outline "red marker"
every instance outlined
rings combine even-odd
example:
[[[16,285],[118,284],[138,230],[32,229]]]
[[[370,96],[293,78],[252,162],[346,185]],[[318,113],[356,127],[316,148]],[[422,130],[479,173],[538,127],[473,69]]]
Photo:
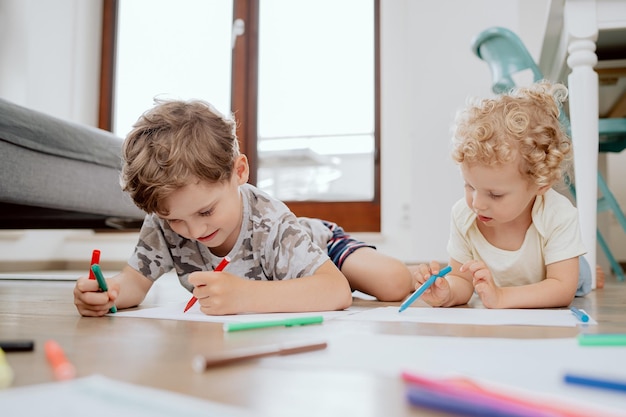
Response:
[[[74,378],[76,374],[76,371],[74,367],[69,361],[65,355],[60,345],[55,340],[47,340],[44,345],[44,349],[46,357],[52,368],[54,376],[57,380],[66,380]]]
[[[89,279],[95,280],[97,278],[96,277],[91,269],[91,265],[92,266],[96,264],[99,264],[100,258],[100,250],[95,249],[94,251],[93,249],[89,272]]]
[[[225,256],[222,260],[214,270],[216,272],[222,271],[229,263],[230,262],[230,258]],[[187,304],[184,310],[184,314],[186,312],[196,303],[197,299],[194,295],[192,297]]]

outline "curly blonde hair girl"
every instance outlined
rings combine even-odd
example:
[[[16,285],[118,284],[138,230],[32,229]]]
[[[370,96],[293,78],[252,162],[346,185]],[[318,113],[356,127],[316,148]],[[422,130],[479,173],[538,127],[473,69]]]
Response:
[[[553,186],[563,179],[569,169],[571,161],[572,145],[559,119],[562,104],[567,99],[567,88],[561,84],[553,84],[543,81],[526,88],[516,88],[505,94],[493,98],[479,100],[472,103],[457,115],[454,128],[452,157],[459,164],[501,165],[514,162],[519,156],[521,174],[540,187],[548,185]]]
[[[163,202],[172,192],[188,184],[192,178],[210,182],[222,182],[231,178],[235,160],[239,153],[235,121],[227,118],[208,103],[200,100],[183,101],[175,100],[156,100],[154,107],[143,114],[138,120],[124,142],[122,152],[124,162],[121,179],[123,190],[128,192],[136,205],[147,213],[155,213],[166,216],[169,214]]]

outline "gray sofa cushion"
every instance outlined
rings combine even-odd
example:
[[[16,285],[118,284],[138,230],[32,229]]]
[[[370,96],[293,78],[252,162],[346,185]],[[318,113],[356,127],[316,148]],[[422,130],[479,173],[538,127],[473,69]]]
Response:
[[[138,209],[121,189],[119,179],[121,164],[121,148],[123,140],[107,131],[62,120],[0,99],[0,202],[124,218],[143,219],[145,213]]]
[[[92,127],[58,119],[43,113],[22,107],[0,98],[0,138],[13,144],[39,152],[93,163],[119,169],[121,165],[120,153],[123,140],[109,132]]]

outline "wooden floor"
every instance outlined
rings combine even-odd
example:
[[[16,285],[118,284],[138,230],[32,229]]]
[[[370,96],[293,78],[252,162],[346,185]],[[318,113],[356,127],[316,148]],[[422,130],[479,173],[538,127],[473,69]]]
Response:
[[[43,353],[43,343],[51,337],[60,343],[79,371],[79,376],[101,374],[114,379],[185,394],[200,398],[253,410],[261,415],[284,416],[338,416],[353,415],[376,416],[444,416],[408,405],[404,397],[404,386],[400,379],[368,372],[342,372],[338,370],[321,369],[314,372],[271,367],[256,362],[227,367],[204,374],[194,374],[188,360],[195,351],[218,352],[234,348],[287,342],[308,329],[271,329],[225,335],[220,324],[214,323],[106,317],[102,318],[85,318],[79,316],[73,304],[73,281],[0,280],[0,339],[34,339],[36,347],[34,352],[7,355],[16,375],[13,386],[22,386],[53,381]],[[365,334],[515,338],[572,338],[580,332],[580,328],[528,326],[479,326],[414,323],[351,322],[338,320],[326,323],[314,331],[329,335],[356,333]],[[585,309],[599,323],[585,330],[591,333],[626,333],[626,284],[609,277],[604,288],[594,291],[586,297],[575,299],[573,305]],[[143,305],[151,306],[174,300],[185,300],[188,296],[174,279],[169,283],[157,283]],[[375,307],[399,304],[357,300],[354,305]],[[480,308],[479,302],[473,298],[471,306]]]

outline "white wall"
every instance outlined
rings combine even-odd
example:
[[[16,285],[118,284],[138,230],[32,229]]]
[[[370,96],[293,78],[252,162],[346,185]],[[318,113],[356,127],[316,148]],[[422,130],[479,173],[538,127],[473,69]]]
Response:
[[[471,53],[470,44],[472,37],[491,25],[505,26],[518,33],[536,59],[539,55],[543,32],[549,0],[449,0],[430,2],[406,0],[381,0],[382,107],[382,235],[356,235],[377,244],[379,250],[410,262],[447,259],[446,246],[450,207],[462,194],[462,186],[457,169],[449,158],[449,131],[455,112],[464,105],[467,96],[491,96],[488,67]],[[0,0],[0,97],[67,119],[95,125],[97,118],[101,1],[62,0],[48,1],[26,0]],[[40,231],[0,232],[0,261],[53,259],[86,260],[93,247],[99,246],[110,260],[126,260],[134,245],[135,234],[94,235],[91,231]],[[626,260],[626,249],[619,257]]]
[[[472,38],[485,28],[496,25],[506,27],[520,34],[533,54],[538,57],[544,32],[540,30],[547,15],[547,0],[490,0],[425,2],[395,0],[382,2],[381,41],[382,63],[382,147],[383,233],[386,241],[378,248],[407,261],[447,260],[446,248],[449,226],[449,212],[453,203],[462,196],[462,184],[458,171],[449,156],[450,128],[456,111],[464,105],[467,97],[491,95],[491,81],[488,67],[472,53],[470,46]]]
[[[63,0],[46,1],[36,0],[0,0],[0,97],[52,115],[97,126],[100,63],[101,13],[102,6],[100,1]]]
[[[31,108],[62,118],[96,126],[98,115],[98,107],[102,5],[101,1],[63,0],[46,1],[36,0],[0,0],[0,97]],[[127,243],[120,245],[110,242],[110,237],[103,238],[90,231],[52,231],[27,230],[23,231],[0,231],[0,262],[15,262],[61,260],[77,260],[89,258],[92,247],[105,246],[105,253],[118,258],[128,257],[133,246],[127,234],[115,235],[115,240]]]

